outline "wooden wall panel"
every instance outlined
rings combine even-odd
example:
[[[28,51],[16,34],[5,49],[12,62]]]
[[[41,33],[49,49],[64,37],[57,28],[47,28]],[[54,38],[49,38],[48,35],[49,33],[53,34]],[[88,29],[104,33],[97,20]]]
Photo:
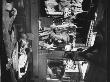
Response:
[[[38,24],[37,19],[38,21],[38,2],[37,4],[38,0],[30,0],[31,6],[31,30],[34,36],[34,40],[32,42],[33,58],[33,78],[34,82],[38,82],[38,76],[39,78],[38,74],[39,76],[38,67]]]

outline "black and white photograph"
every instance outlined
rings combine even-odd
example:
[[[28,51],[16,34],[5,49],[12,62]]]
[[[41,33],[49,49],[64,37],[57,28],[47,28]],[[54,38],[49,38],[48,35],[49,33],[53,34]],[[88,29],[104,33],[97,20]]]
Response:
[[[108,82],[107,79],[107,1],[105,0],[2,0],[2,30],[1,28],[2,34],[1,43],[3,53],[1,54],[0,69],[1,73],[0,74],[0,82]]]

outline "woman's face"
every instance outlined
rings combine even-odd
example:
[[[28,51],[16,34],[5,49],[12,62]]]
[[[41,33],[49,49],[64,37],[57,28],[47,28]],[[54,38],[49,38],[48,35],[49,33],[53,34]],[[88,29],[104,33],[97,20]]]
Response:
[[[23,39],[27,39],[27,35],[25,34],[23,34],[21,35]]]

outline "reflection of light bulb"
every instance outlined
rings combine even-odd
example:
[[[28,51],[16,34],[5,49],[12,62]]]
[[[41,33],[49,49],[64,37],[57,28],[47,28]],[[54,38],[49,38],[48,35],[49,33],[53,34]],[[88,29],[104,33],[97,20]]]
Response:
[[[95,21],[97,17],[97,13],[95,11]]]
[[[63,41],[59,40],[57,41],[60,43]]]

